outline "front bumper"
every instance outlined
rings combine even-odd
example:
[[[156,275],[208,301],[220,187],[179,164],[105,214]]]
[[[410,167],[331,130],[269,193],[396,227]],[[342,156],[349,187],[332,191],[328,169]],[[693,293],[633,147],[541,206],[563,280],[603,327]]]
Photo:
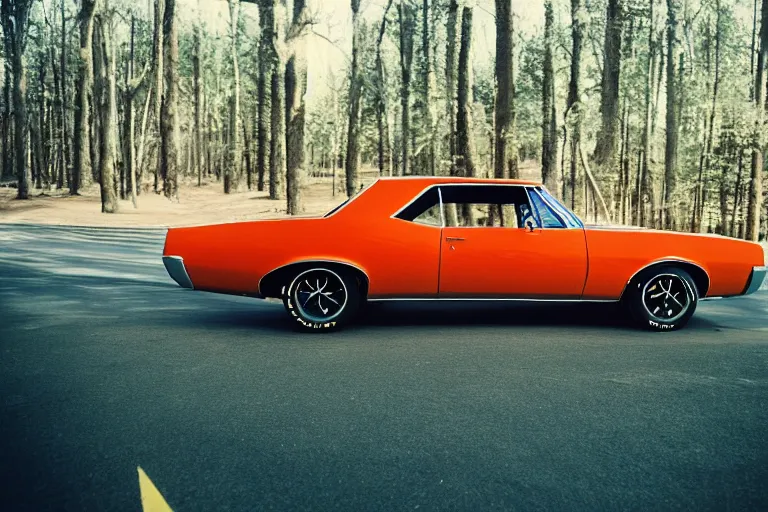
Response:
[[[753,293],[758,290],[761,286],[763,282],[768,271],[768,266],[757,266],[752,269],[744,294],[745,295]]]
[[[186,270],[182,257],[178,256],[163,256],[163,262],[166,269],[171,278],[181,287],[190,289],[194,289],[193,284]]]

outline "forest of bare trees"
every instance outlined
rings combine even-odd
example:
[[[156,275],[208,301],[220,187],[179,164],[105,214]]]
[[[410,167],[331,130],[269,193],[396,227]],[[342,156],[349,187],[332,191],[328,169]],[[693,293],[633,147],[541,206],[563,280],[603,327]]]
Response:
[[[99,189],[103,213],[117,212],[127,200],[140,209],[142,194],[162,194],[170,201],[179,201],[179,188],[218,184],[223,194],[262,190],[293,215],[304,212],[302,196],[307,176],[332,174],[349,197],[359,191],[363,169],[382,175],[440,175],[519,178],[523,167],[539,169],[543,184],[588,222],[611,222],[696,232],[712,232],[754,240],[765,237],[764,157],[768,99],[768,0],[348,0],[1,0],[3,36],[0,111],[0,177],[23,199],[57,188],[76,195]],[[317,77],[318,64],[308,57],[316,46],[336,56]],[[347,21],[343,29],[325,21],[329,12]]]

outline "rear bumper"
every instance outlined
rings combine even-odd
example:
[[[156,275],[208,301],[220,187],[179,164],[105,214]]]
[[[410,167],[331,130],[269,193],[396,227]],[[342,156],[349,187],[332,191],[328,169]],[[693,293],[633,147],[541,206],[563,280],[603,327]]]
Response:
[[[745,295],[753,293],[758,290],[761,286],[763,282],[768,271],[768,267],[764,266],[757,266],[753,268],[745,290],[743,294]]]
[[[178,256],[163,256],[163,262],[166,269],[171,278],[181,287],[190,289],[194,289],[193,284],[186,270],[182,257]]]

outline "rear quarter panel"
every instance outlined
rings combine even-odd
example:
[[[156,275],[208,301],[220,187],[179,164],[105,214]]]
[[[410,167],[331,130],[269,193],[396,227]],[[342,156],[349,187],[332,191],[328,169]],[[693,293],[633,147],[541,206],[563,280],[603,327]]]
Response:
[[[586,227],[589,262],[588,276],[583,295],[584,299],[619,299],[629,279],[639,270],[658,261],[669,260],[679,260],[696,264],[706,271],[710,279],[710,285],[706,296],[722,296],[737,295],[743,292],[753,266],[763,265],[765,259],[762,248],[756,244],[726,237],[647,230],[631,230],[596,228]]]
[[[369,297],[433,295],[437,293],[440,240],[440,228],[393,219],[391,215],[421,191],[406,183],[378,182],[330,217],[277,219],[172,229],[168,232],[164,254],[182,256],[195,289],[224,293],[257,295],[259,279],[280,266],[307,260],[323,260],[349,263],[361,269],[369,277]]]

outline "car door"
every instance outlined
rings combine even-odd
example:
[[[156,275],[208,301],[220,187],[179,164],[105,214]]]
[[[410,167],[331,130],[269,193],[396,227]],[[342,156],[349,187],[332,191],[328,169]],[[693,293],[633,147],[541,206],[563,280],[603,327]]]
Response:
[[[523,186],[501,185],[458,185],[440,187],[446,212],[456,211],[456,225],[444,227],[442,231],[439,288],[439,297],[469,297],[555,299],[578,299],[582,294],[587,272],[587,254],[584,230],[579,227],[542,227],[541,218]],[[467,212],[472,212],[472,219],[468,220]]]

